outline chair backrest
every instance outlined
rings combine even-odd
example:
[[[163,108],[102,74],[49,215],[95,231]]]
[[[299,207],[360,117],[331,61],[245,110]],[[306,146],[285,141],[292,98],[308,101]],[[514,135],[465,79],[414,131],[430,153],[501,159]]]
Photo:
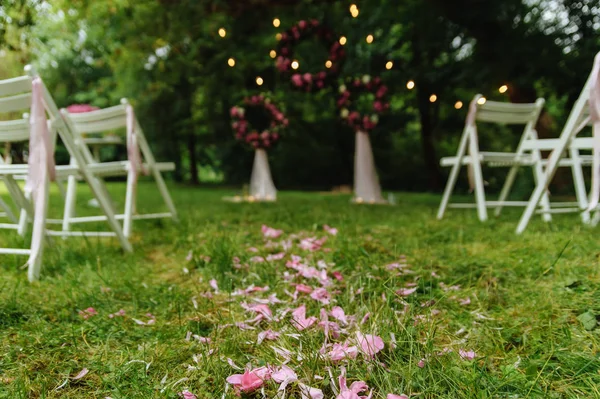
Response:
[[[125,104],[88,112],[80,113],[68,113],[68,117],[72,121],[73,125],[78,132],[83,134],[88,133],[100,133],[126,127],[126,123],[127,117]]]
[[[478,105],[476,119],[477,121],[498,123],[503,124],[508,124],[525,125],[531,123],[535,124],[545,103],[544,99],[539,98],[535,103],[528,103],[522,104],[499,102],[491,101],[487,101],[482,105]]]
[[[19,112],[22,114],[24,112],[28,113],[31,107],[32,93],[32,87],[31,78],[26,76],[9,79],[0,80],[0,114],[7,115],[0,123],[0,142],[6,143],[9,142],[28,141],[29,137],[29,122],[25,117],[15,118],[12,114]]]

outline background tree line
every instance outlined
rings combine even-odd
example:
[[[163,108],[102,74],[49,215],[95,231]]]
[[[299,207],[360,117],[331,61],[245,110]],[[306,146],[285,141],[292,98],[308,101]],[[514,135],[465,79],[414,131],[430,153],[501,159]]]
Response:
[[[600,5],[594,0],[386,0],[352,1],[298,0],[56,0],[49,2],[35,0],[4,0],[0,6],[0,79],[19,75],[24,64],[34,62],[61,107],[74,103],[88,103],[102,107],[117,103],[124,96],[131,98],[158,157],[175,161],[178,166],[174,179],[195,184],[201,180],[239,184],[248,180],[252,154],[233,139],[228,110],[246,95],[270,90],[283,105],[291,126],[277,148],[270,152],[274,178],[279,188],[327,188],[352,182],[354,135],[340,122],[335,104],[338,92],[334,87],[315,94],[295,92],[277,72],[269,52],[277,47],[276,35],[302,19],[316,18],[347,39],[343,76],[381,76],[391,90],[391,109],[371,136],[383,188],[406,190],[439,190],[446,176],[437,164],[440,157],[455,152],[470,99],[478,91],[490,99],[530,102],[543,95],[547,100],[546,111],[537,129],[542,137],[557,135],[591,68],[593,57],[600,48]],[[323,70],[328,51],[314,38],[299,44],[295,54],[304,73]],[[521,133],[510,128],[493,128],[482,132],[481,141],[498,150],[511,149]],[[354,19],[348,10],[352,2],[358,6],[359,15]],[[506,83],[508,92],[500,95],[497,88]],[[255,77],[261,76],[265,83],[258,88]],[[412,91],[405,86],[410,79],[416,83]],[[235,67],[228,67],[228,58],[235,58]],[[217,33],[220,28],[227,30],[224,39]],[[371,33],[375,40],[370,44],[364,40]],[[463,101],[463,109],[455,109],[455,102]],[[272,24],[275,17],[282,22],[277,28]],[[393,61],[393,68],[386,69],[386,62]],[[490,186],[498,183],[492,175]],[[438,101],[430,103],[432,93]]]

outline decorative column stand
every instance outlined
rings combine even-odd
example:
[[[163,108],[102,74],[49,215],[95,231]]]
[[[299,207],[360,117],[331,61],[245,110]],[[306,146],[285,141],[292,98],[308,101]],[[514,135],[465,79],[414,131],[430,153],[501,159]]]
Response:
[[[277,191],[273,182],[268,161],[267,153],[264,149],[260,148],[255,150],[255,154],[250,183],[250,190],[249,194],[254,200],[261,201],[276,201]]]
[[[381,189],[378,176],[375,167],[373,154],[368,133],[357,131],[356,136],[355,161],[354,172],[354,197],[353,201],[357,203],[388,203],[382,198]]]

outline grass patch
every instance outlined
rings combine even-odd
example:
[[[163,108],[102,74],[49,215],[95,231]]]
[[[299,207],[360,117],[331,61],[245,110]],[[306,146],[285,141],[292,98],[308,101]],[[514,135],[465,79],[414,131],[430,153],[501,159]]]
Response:
[[[181,214],[181,222],[141,221],[134,224],[134,253],[123,255],[114,241],[103,239],[56,241],[47,249],[41,282],[28,285],[21,258],[3,257],[0,268],[0,398],[174,398],[185,387],[201,398],[236,397],[232,389],[225,390],[225,379],[236,372],[226,359],[240,366],[280,365],[284,360],[272,346],[293,352],[287,363],[304,383],[323,390],[325,397],[333,397],[328,367],[336,380],[342,364],[346,366],[349,381],[364,380],[374,389],[374,398],[385,398],[386,393],[402,393],[419,398],[561,398],[600,397],[599,330],[593,320],[600,312],[597,230],[582,226],[576,216],[557,215],[552,225],[535,220],[521,237],[513,234],[520,212],[510,209],[500,218],[481,224],[473,211],[450,211],[443,221],[434,220],[438,196],[419,194],[398,194],[398,206],[352,206],[347,196],[284,192],[276,204],[234,204],[220,201],[229,191],[174,187],[172,192]],[[323,329],[313,328],[298,333],[283,310],[305,304],[308,315],[319,317],[320,310],[339,306],[358,321],[341,334],[341,342],[356,330],[381,336],[387,347],[371,362],[361,357],[337,364],[318,355],[324,341]],[[318,286],[315,280],[300,279],[286,264],[291,254],[300,255],[308,266],[326,262],[328,273],[339,272],[344,281],[333,280],[331,304],[325,305],[303,294],[293,301],[294,282]],[[228,325],[254,318],[239,305],[274,294],[285,303],[269,304],[278,321],[262,322],[248,330]],[[267,246],[260,229],[263,224],[284,230],[284,236],[271,241],[292,240],[284,259],[258,263],[255,257],[277,254],[281,248]],[[161,204],[151,185],[143,183],[139,187],[141,211]],[[311,252],[298,248],[298,243],[306,237],[327,238],[322,250]],[[283,333],[279,340],[257,344],[257,333],[270,328]],[[233,294],[252,285],[270,288],[244,297]],[[2,245],[23,245],[22,240],[2,231]],[[269,381],[265,387],[265,397],[275,397],[279,385]],[[210,344],[185,339],[189,333],[212,339]],[[60,215],[60,198],[53,192],[53,215]],[[124,184],[113,183],[109,190],[123,197]],[[99,314],[85,319],[79,313],[92,306]],[[297,386],[292,383],[285,397],[301,397]],[[324,224],[339,228],[338,236],[330,236],[323,229]],[[462,359],[459,350],[475,351],[475,360]],[[398,272],[385,267],[393,262],[408,264]],[[402,298],[396,291],[412,287],[416,292]],[[84,367],[90,371],[84,378],[73,379]],[[81,202],[85,203],[90,195],[82,189]],[[218,294],[209,283],[213,278],[219,286]],[[109,317],[123,309],[125,315]]]

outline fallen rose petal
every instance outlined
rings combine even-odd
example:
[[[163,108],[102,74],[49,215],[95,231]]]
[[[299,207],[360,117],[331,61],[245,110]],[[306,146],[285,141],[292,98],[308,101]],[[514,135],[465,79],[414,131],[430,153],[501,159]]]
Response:
[[[334,236],[338,234],[338,229],[336,228],[331,227],[327,225],[324,225],[323,227],[326,232]]]
[[[403,394],[402,395],[390,394],[392,393],[388,394],[387,393],[386,399],[409,399],[409,397],[408,396]]]
[[[416,287],[414,288],[405,288],[397,290],[396,293],[397,294],[401,296],[408,296],[414,293],[417,289]]]
[[[180,396],[184,398],[185,399],[197,399],[197,397],[191,392],[187,390],[184,390],[178,394]]]
[[[78,380],[84,377],[84,376],[88,374],[89,370],[87,368],[83,368],[75,377],[73,377],[74,380]]]
[[[476,356],[475,352],[473,351],[467,351],[460,349],[459,352],[460,357],[465,360],[473,360]]]
[[[321,389],[311,387],[301,383],[299,383],[298,386],[300,390],[301,394],[301,399],[324,399],[324,395]]]
[[[283,233],[283,231],[272,228],[265,225],[262,225],[261,230],[263,234],[264,237],[269,238],[276,238],[280,237]]]

